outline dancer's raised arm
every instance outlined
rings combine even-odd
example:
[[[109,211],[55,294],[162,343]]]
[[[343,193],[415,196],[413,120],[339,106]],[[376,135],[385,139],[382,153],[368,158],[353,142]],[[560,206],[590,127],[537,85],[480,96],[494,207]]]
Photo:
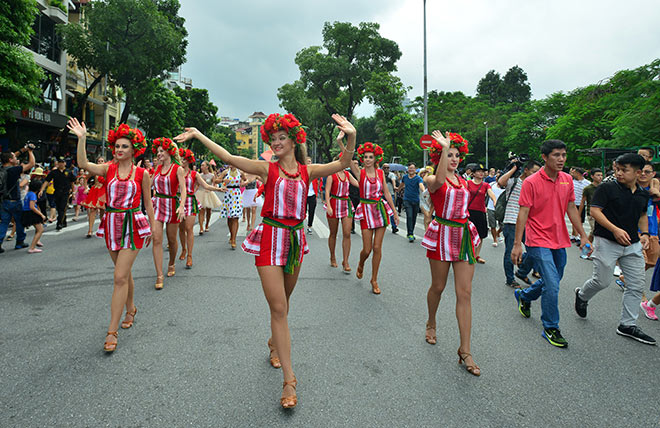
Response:
[[[97,176],[105,176],[108,168],[107,164],[101,164],[101,165],[89,162],[87,158],[86,145],[86,136],[87,130],[84,122],[80,123],[77,118],[71,118],[67,124],[67,128],[76,135],[78,139],[77,148],[77,163],[79,168],[84,169]]]
[[[427,175],[424,180],[428,187],[429,193],[433,193],[445,183],[447,174],[448,156],[450,141],[449,135],[443,136],[441,132],[435,129],[432,134],[433,138],[439,143],[442,148],[439,161],[436,168],[434,175]]]
[[[340,131],[340,137],[342,134],[346,135],[348,141],[346,147],[342,145],[339,138],[338,139],[343,154],[339,160],[330,162],[325,164],[315,164],[307,166],[310,180],[321,177],[326,177],[342,170],[350,166],[350,161],[355,151],[356,135],[356,131],[353,125],[343,116],[334,113],[331,118],[337,123],[337,127]]]
[[[207,137],[195,128],[185,128],[185,132],[173,138],[178,144],[194,138],[200,141],[215,155],[220,158],[223,162],[234,166],[239,169],[251,174],[257,175],[265,182],[268,175],[268,162],[264,161],[247,159],[245,157],[233,155],[225,149]]]

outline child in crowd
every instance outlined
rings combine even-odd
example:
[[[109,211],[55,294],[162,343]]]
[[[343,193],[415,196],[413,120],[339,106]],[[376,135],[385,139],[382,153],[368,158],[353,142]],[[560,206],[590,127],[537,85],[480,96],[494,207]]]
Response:
[[[85,176],[81,174],[76,180],[74,187],[74,204],[75,212],[74,216],[73,221],[78,221],[79,213],[80,215],[81,204],[85,198],[88,191],[86,183]]]
[[[41,186],[41,182],[38,180],[34,180],[29,183],[28,191],[23,202],[23,207],[22,222],[24,227],[33,226],[35,227],[35,234],[28,250],[30,254],[43,252],[40,248],[36,248],[37,246],[41,247],[44,245],[40,242],[40,238],[43,232],[43,224],[47,217],[42,213],[37,205],[37,194],[40,190]]]

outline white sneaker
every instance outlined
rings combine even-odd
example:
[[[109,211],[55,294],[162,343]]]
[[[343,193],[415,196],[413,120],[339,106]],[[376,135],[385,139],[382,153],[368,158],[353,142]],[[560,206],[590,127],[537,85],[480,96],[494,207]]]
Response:
[[[622,274],[620,267],[617,264],[614,269],[613,276],[618,277]]]
[[[498,243],[497,242],[493,242],[492,245],[493,247],[497,247],[498,245]]]

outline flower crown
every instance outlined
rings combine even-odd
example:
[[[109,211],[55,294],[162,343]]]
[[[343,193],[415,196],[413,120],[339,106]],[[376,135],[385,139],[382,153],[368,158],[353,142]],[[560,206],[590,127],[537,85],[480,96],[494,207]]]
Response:
[[[164,151],[165,151],[171,156],[175,156],[178,150],[177,145],[171,139],[164,137],[160,137],[162,138],[157,138],[153,140],[152,146],[152,150],[155,155],[157,153],[158,147],[162,147]]]
[[[134,158],[141,156],[146,151],[147,143],[144,136],[140,130],[136,128],[131,128],[126,124],[121,124],[116,127],[108,131],[107,142],[108,147],[113,154],[115,153],[115,144],[118,139],[123,138],[129,139],[134,149]]]
[[[261,135],[262,139],[265,143],[270,144],[270,138],[272,134],[278,131],[286,131],[292,140],[299,144],[305,144],[307,135],[300,122],[294,115],[289,113],[282,116],[282,115],[275,113],[268,116],[261,128]]]
[[[179,156],[180,158],[185,160],[186,162],[190,164],[194,164],[196,161],[194,154],[190,149],[180,148],[179,149]]]
[[[448,133],[450,141],[450,147],[458,148],[460,160],[463,160],[469,152],[468,145],[468,140],[467,140],[457,133]],[[442,150],[442,146],[434,139],[429,150],[429,154],[431,161],[435,164],[439,163]]]
[[[375,163],[380,163],[383,159],[383,149],[378,145],[371,142],[366,142],[359,146],[357,150],[358,158],[360,162],[363,162],[363,157],[365,153],[370,152],[374,154],[375,159]]]

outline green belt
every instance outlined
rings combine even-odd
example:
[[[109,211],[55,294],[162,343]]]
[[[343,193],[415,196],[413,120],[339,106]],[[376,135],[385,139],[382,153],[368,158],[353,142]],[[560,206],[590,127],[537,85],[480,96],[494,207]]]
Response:
[[[179,207],[179,203],[180,205],[179,198],[180,194],[178,192],[175,196],[159,193],[160,192],[155,192],[155,196],[161,198],[175,199],[175,212]]]
[[[123,249],[125,242],[125,236],[128,231],[132,251],[136,249],[134,241],[134,237],[133,220],[132,214],[139,211],[139,207],[127,209],[122,209],[106,206],[106,212],[113,213],[125,213],[124,219],[122,225],[122,237],[120,245]],[[105,232],[107,235],[108,231]]]
[[[192,214],[197,214],[199,213],[199,209],[197,200],[195,194],[191,194],[193,195],[188,195],[187,197],[192,199]]]
[[[352,203],[351,202],[349,197],[340,197],[336,195],[330,194],[330,197],[333,199],[345,201],[349,202],[348,203],[348,205],[349,217],[353,217]]]
[[[301,250],[300,245],[296,231],[304,228],[304,221],[300,221],[300,223],[290,226],[284,224],[272,218],[264,217],[262,222],[270,226],[289,230],[290,236],[290,242],[289,251],[287,257],[287,262],[284,268],[284,273],[293,274],[296,267],[300,265],[300,252]]]
[[[469,228],[469,221],[462,223],[446,219],[434,215],[434,219],[440,224],[451,227],[463,228],[463,234],[461,242],[461,246],[459,256],[464,261],[466,257],[470,265],[476,263],[476,258],[474,253],[474,249],[472,243],[471,236]]]
[[[388,216],[382,199],[370,199],[360,198],[360,202],[362,203],[371,204],[377,204],[377,206],[383,218],[385,223],[384,227],[390,226],[389,225],[389,216]]]

